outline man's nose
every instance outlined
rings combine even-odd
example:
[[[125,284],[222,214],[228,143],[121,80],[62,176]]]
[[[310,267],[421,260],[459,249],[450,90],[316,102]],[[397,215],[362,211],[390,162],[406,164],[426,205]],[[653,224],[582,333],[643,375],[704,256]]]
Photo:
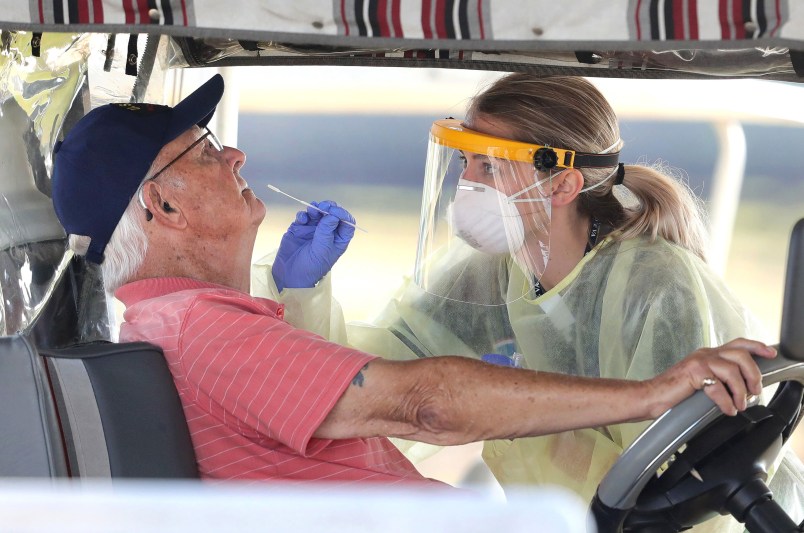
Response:
[[[245,163],[246,159],[246,154],[242,151],[236,148],[228,146],[224,146],[224,155],[225,159],[232,169],[236,171],[240,169]]]

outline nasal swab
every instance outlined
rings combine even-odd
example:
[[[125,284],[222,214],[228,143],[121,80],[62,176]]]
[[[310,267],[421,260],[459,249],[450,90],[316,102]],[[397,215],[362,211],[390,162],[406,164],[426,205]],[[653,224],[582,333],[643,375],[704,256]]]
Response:
[[[285,192],[270,184],[267,185],[268,188],[285,196],[308,207],[312,208],[322,213],[327,214],[331,214],[314,205],[293,196]],[[346,220],[340,219],[343,223],[352,226],[359,230],[367,233],[367,230],[360,227],[353,223]]]

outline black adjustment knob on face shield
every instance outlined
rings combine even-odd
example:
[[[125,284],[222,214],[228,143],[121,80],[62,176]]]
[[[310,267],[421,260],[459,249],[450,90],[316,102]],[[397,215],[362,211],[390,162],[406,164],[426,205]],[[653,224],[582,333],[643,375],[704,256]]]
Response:
[[[548,147],[544,147],[537,150],[534,156],[534,167],[540,171],[546,171],[555,167],[558,161],[558,157],[555,151]]]

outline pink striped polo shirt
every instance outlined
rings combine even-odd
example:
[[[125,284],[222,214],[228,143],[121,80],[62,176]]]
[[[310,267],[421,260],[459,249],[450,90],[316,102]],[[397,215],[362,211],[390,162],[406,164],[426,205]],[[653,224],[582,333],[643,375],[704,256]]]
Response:
[[[359,438],[339,440],[315,439],[313,434],[357,373],[374,356],[332,343],[310,332],[294,328],[282,320],[283,306],[269,299],[257,298],[229,288],[186,278],[156,278],[134,282],[121,287],[115,294],[126,306],[120,337],[121,341],[143,340],[162,347],[181,398],[202,477],[219,479],[354,482],[358,481],[421,482],[431,486],[441,484],[423,477],[387,438]]]

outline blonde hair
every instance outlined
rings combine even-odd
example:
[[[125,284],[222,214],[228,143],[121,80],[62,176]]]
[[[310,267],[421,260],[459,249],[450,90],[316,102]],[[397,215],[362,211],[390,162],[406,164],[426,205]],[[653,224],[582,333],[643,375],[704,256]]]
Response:
[[[473,98],[467,112],[467,119],[470,123],[477,117],[488,118],[509,127],[515,140],[591,153],[599,153],[613,145],[612,153],[622,148],[617,117],[603,95],[588,81],[579,77],[539,77],[524,73],[514,73],[501,78]],[[663,168],[639,165],[624,165],[625,174],[623,184],[639,203],[625,206],[614,195],[613,168],[598,169],[586,168],[579,169],[584,177],[584,188],[606,181],[593,189],[580,193],[577,206],[580,212],[594,217],[618,231],[616,238],[623,240],[643,235],[653,240],[658,236],[685,248],[705,260],[706,235],[703,205],[685,183],[667,174]]]

